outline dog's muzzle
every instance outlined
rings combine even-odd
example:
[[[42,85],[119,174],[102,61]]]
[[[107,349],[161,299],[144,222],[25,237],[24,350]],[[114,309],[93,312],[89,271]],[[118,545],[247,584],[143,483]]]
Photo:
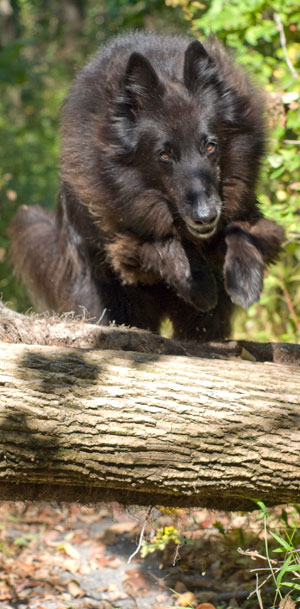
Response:
[[[185,222],[188,229],[191,233],[198,238],[203,239],[207,239],[213,236],[216,231],[220,215],[219,213],[216,218],[210,223],[203,224],[202,222],[196,222],[189,218],[185,218]]]

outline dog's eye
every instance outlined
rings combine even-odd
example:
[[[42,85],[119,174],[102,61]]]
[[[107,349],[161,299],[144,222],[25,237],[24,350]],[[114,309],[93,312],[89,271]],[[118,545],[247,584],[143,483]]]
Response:
[[[208,141],[206,145],[206,152],[209,154],[215,153],[217,146],[216,142],[212,141]]]
[[[166,151],[161,151],[159,155],[160,160],[164,162],[168,162],[172,160],[171,154],[170,153]]]

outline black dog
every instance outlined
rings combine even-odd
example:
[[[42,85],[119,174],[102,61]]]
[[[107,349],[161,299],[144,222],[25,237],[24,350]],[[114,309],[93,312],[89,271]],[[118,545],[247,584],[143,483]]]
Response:
[[[264,143],[263,107],[260,95],[215,40],[204,44],[181,37],[135,33],[118,37],[95,57],[78,76],[65,103],[62,133],[62,181],[58,212],[52,215],[37,207],[21,208],[14,221],[12,251],[15,266],[27,285],[36,307],[49,307],[58,311],[80,310],[83,305],[90,315],[105,324],[113,321],[158,331],[162,319],[167,316],[172,320],[175,337],[201,340],[228,337],[233,303],[247,307],[259,299],[263,284],[264,265],[276,259],[283,239],[283,231],[276,223],[263,218],[257,207],[255,189]]]

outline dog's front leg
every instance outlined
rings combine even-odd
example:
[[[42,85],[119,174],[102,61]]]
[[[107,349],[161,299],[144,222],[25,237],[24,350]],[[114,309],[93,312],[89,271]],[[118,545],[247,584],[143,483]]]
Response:
[[[276,222],[260,217],[252,225],[248,222],[233,222],[227,227],[225,239],[227,247],[224,266],[224,272],[225,288],[234,303],[240,305],[246,309],[252,304],[259,300],[263,285],[264,271],[265,265],[275,261],[281,249],[281,245],[284,238],[284,230]]]
[[[201,311],[211,310],[217,303],[217,291],[214,279],[204,259],[199,258],[196,264],[191,264],[185,251],[180,241],[172,237],[156,241],[144,241],[128,233],[122,235],[118,235],[114,242],[107,246],[107,254],[114,269],[119,275],[124,284],[135,285],[139,283],[152,284],[162,281],[175,290],[179,297]]]

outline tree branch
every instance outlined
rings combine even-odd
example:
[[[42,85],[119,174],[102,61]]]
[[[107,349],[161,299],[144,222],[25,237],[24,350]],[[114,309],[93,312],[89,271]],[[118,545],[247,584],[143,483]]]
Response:
[[[299,78],[299,75],[295,69],[292,63],[288,54],[286,43],[286,38],[283,25],[278,14],[274,12],[274,18],[277,28],[279,32],[281,45],[284,55],[286,63],[294,78]]]

